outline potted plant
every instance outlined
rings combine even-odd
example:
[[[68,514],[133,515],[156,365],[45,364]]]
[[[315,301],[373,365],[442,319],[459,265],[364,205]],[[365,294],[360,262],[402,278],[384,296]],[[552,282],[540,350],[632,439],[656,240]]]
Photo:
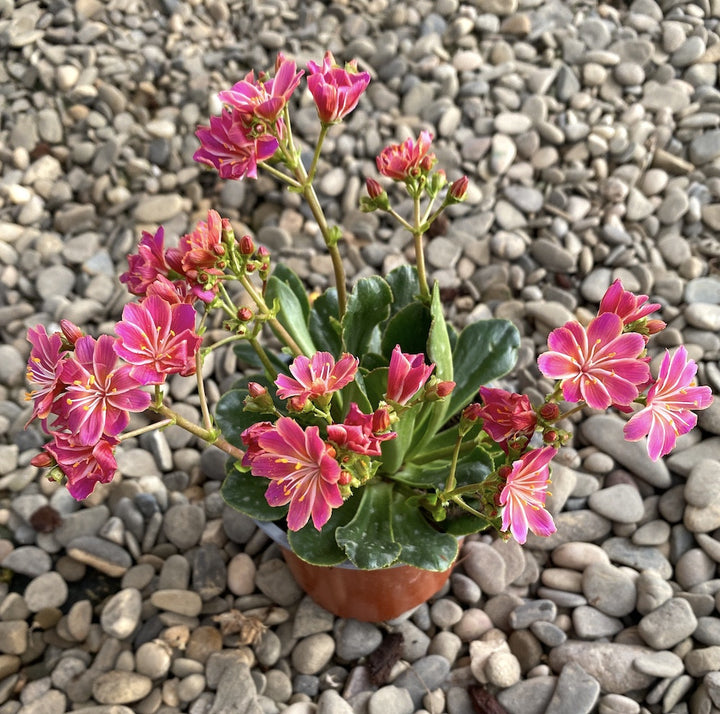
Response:
[[[33,463],[52,467],[51,477],[66,478],[71,494],[82,499],[115,473],[114,447],[124,439],[130,412],[151,410],[158,418],[140,431],[177,424],[230,455],[222,494],[228,504],[262,522],[274,522],[290,567],[302,585],[328,609],[347,616],[379,620],[392,617],[431,596],[448,576],[462,537],[490,528],[524,543],[529,532],[549,536],[556,529],[545,507],[551,460],[569,437],[564,419],[583,407],[633,412],[625,427],[626,439],[648,436],[649,457],[659,459],[696,423],[692,410],[709,406],[711,389],[693,385],[696,367],[683,348],[666,355],[656,381],[651,376],[645,343],[665,323],[650,317],[659,307],[613,283],[589,325],[571,322],[553,331],[537,366],[556,386],[539,405],[527,397],[492,385],[514,367],[520,336],[511,322],[497,319],[476,321],[457,331],[447,320],[439,286],[429,284],[425,270],[424,235],[446,207],[466,198],[468,178],[451,181],[436,166],[429,132],[386,147],[377,158],[378,178],[369,177],[362,209],[387,214],[413,236],[415,263],[347,285],[340,248],[342,230],[328,222],[313,185],[324,138],[357,104],[371,77],[352,63],[340,68],[328,52],[320,63],[308,62],[307,86],[316,105],[321,130],[307,167],[292,131],[289,100],[304,76],[293,61],[279,54],[273,77],[249,75],[219,96],[225,108],[197,131],[200,147],[194,157],[231,181],[255,177],[261,167],[304,199],[318,225],[332,261],[335,285],[320,295],[309,295],[301,280],[248,235],[236,236],[231,225],[214,210],[174,247],[165,248],[163,228],[144,234],[121,280],[139,301],[127,304],[113,336],[91,337],[63,320],[60,332],[49,334],[40,326],[28,332],[32,350],[28,366],[33,412],[52,439]],[[210,415],[201,378],[203,359],[214,349],[231,342],[248,369]],[[203,424],[189,423],[168,404],[162,388],[169,374],[197,375]],[[207,323],[215,313],[221,313],[228,336],[210,345],[202,342]],[[406,190],[408,211],[394,210],[386,188],[396,183]],[[399,599],[411,590],[405,578],[429,581],[408,599]],[[312,577],[319,567],[321,588],[313,592]],[[364,599],[381,593],[381,603],[365,605]]]

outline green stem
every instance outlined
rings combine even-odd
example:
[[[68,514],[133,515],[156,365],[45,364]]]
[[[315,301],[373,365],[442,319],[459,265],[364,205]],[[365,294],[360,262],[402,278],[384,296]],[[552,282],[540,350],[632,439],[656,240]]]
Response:
[[[573,414],[578,412],[585,408],[587,405],[585,401],[582,401],[566,412],[559,415],[555,421],[556,422],[565,419]]]
[[[456,486],[456,473],[458,457],[459,455],[463,440],[462,436],[459,434],[453,450],[450,468],[443,494],[444,495],[454,490]]]
[[[196,367],[196,379],[201,410],[204,425],[207,430],[212,430],[212,420],[209,412],[202,373],[203,361],[202,352],[198,350],[195,357]]]
[[[420,229],[421,224],[420,209],[420,198],[418,196],[413,198],[414,210],[414,226],[413,233],[416,261],[421,298],[428,302],[430,301],[430,293],[427,281],[423,245],[423,233]]]
[[[463,501],[459,496],[451,497],[450,501],[451,500],[465,510],[469,512],[475,516],[481,519],[487,520],[487,517],[483,514],[470,506]]]
[[[124,433],[117,438],[121,442],[134,437],[157,430],[162,429],[173,424],[173,420],[169,418],[139,428],[129,432]]]
[[[307,181],[309,185],[313,183],[318,164],[322,145],[331,125],[322,123],[321,127],[321,131],[317,142],[308,174]]]
[[[264,348],[260,345],[256,338],[248,338],[249,343],[253,348],[264,367],[266,375],[270,381],[274,381],[277,377],[277,372],[274,368]]]
[[[246,335],[239,335],[235,334],[217,341],[211,345],[202,349],[205,356],[212,351],[226,344],[241,340],[246,339]]]
[[[258,164],[261,167],[277,178],[295,189],[300,189],[302,185],[293,178],[285,174],[269,164],[263,161]]]

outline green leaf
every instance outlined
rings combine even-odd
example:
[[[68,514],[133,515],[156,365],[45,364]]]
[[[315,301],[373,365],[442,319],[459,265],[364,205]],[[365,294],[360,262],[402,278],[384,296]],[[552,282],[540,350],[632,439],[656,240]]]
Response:
[[[360,503],[360,495],[354,495],[339,508],[333,511],[330,518],[320,531],[315,528],[311,521],[298,531],[288,531],[287,535],[289,543],[292,549],[302,560],[316,565],[327,566],[337,565],[347,560],[345,552],[338,544],[335,537],[336,529],[349,523],[354,516]]]
[[[392,506],[392,518],[393,530],[395,538],[402,548],[399,561],[422,569],[434,571],[445,571],[451,566],[458,554],[458,543],[457,538],[451,535],[437,531],[423,516],[420,510],[407,502],[401,495],[396,493]]]
[[[336,290],[332,288],[316,298],[312,305],[309,316],[309,330],[313,341],[319,350],[330,352],[337,359],[342,351],[341,327],[339,317],[339,309]]]
[[[419,281],[417,275],[417,269],[413,266],[403,265],[394,269],[386,276],[386,280],[392,291],[393,297],[391,305],[391,315],[394,315],[408,305],[412,303],[417,302],[420,291]]]
[[[219,400],[215,410],[215,420],[222,433],[223,437],[233,445],[244,448],[240,436],[242,432],[254,423],[261,420],[259,415],[243,411],[245,398],[248,394],[247,389],[232,389],[225,393]]]
[[[479,518],[469,512],[462,510],[458,506],[458,515],[448,518],[444,523],[447,533],[457,537],[467,535],[484,531],[491,527],[497,527],[499,531],[499,519]],[[468,505],[474,508],[481,506],[477,501],[468,501]]]
[[[304,320],[307,321],[310,310],[310,305],[308,300],[307,291],[303,283],[296,273],[281,262],[275,265],[272,275],[290,288],[294,294],[302,310],[304,316]]]
[[[435,363],[434,375],[441,380],[453,380],[453,358],[441,300],[438,286],[435,282],[430,309],[432,319],[428,336],[427,351],[430,360]]]
[[[448,458],[422,464],[407,464],[402,470],[395,473],[392,478],[403,483],[417,488],[434,489],[441,489],[445,486],[449,472],[450,464],[450,456]],[[494,464],[492,458],[482,449],[477,447],[458,460],[455,474],[457,486],[464,486],[482,483],[494,470]]]
[[[508,373],[516,363],[520,339],[518,331],[510,321],[499,319],[490,319],[469,324],[460,334],[453,355],[456,386],[450,398],[448,416],[453,415],[476,397],[480,387]]]
[[[411,354],[425,353],[431,324],[431,315],[427,307],[417,302],[408,305],[393,316],[388,322],[382,338],[382,353],[388,361],[396,344],[400,346],[403,352]]]
[[[287,513],[289,507],[273,507],[269,505],[265,497],[265,492],[269,484],[269,480],[263,477],[254,476],[249,472],[232,469],[227,476],[220,489],[221,495],[227,504],[236,510],[258,520],[271,521],[283,518]]]
[[[369,351],[377,351],[370,348],[379,335],[379,325],[389,316],[392,299],[392,294],[390,288],[385,280],[377,276],[372,276],[358,280],[348,298],[346,312],[342,320],[344,348],[353,355],[360,356]]]
[[[366,374],[363,379],[367,395],[369,400],[372,405],[377,406],[380,401],[384,396],[386,391],[387,385],[388,368],[386,367],[380,367]]]
[[[246,363],[255,369],[264,370],[264,366],[261,361],[256,352],[247,340],[242,340],[235,343],[233,349],[238,359]],[[278,358],[274,352],[266,350],[266,353],[271,363],[277,371],[282,372],[287,369],[287,364]]]
[[[423,403],[418,403],[403,413],[401,418],[391,426],[392,430],[397,434],[396,438],[382,442],[382,463],[379,471],[384,474],[394,474],[402,465],[408,450],[413,440],[417,415],[423,407]]]
[[[394,538],[391,519],[391,506],[393,495],[393,485],[385,482],[370,482],[363,488],[360,505],[354,517],[348,524],[337,529],[336,534],[337,543],[342,547],[353,564],[362,569],[376,569],[386,567],[394,563],[400,554],[401,548]]]
[[[316,350],[307,325],[305,311],[303,305],[298,299],[291,287],[274,276],[270,276],[266,293],[266,301],[270,304],[280,304],[280,309],[277,315],[277,319],[290,334],[304,354],[312,355]]]

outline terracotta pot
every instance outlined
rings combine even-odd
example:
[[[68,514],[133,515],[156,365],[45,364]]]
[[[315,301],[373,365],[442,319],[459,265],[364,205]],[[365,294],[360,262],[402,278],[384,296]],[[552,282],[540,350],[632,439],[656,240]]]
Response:
[[[290,550],[285,532],[273,523],[257,522],[258,526],[281,547],[283,556],[296,581],[315,602],[339,617],[355,619],[368,622],[380,622],[393,619],[424,602],[440,590],[449,578],[453,566],[442,572],[428,571],[405,565],[399,565],[377,570],[361,570],[349,563],[331,567],[312,565],[302,560]]]

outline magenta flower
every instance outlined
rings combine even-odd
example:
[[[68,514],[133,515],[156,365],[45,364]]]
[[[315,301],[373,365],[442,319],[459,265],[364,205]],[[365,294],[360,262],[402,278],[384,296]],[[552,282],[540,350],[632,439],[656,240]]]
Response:
[[[75,346],[75,357],[65,360],[60,377],[66,386],[65,390],[55,401],[54,408],[63,424],[75,435],[76,442],[80,445],[94,445],[104,436],[116,436],[128,425],[130,411],[137,412],[144,411],[149,405],[152,396],[140,388],[140,383],[130,375],[130,365],[118,366],[114,348],[115,338],[104,334],[97,341],[90,336],[80,337]]]
[[[33,387],[26,395],[26,399],[33,401],[33,410],[28,424],[36,418],[45,419],[49,416],[54,400],[63,391],[63,385],[59,380],[59,373],[61,369],[63,360],[62,339],[58,333],[48,335],[44,326],[39,325],[35,328],[29,328],[27,338],[32,345],[27,367],[26,377]]]
[[[165,259],[164,246],[164,229],[161,225],[154,235],[146,231],[143,231],[137,254],[128,256],[129,270],[120,276],[120,281],[127,284],[128,291],[133,294],[144,297],[150,284],[154,282],[158,276],[167,276],[170,271]]]
[[[404,406],[424,385],[430,376],[434,368],[434,364],[425,365],[423,354],[404,354],[398,344],[392,351],[389,367],[386,400]]]
[[[153,295],[159,297],[171,305],[178,304],[192,304],[199,298],[205,302],[211,302],[214,297],[214,292],[195,289],[185,280],[178,280],[172,281],[168,278],[164,276],[158,276],[155,281],[148,286],[146,293],[148,297]]]
[[[185,276],[191,284],[200,284],[202,274],[219,276],[223,274],[225,248],[223,244],[223,220],[217,212],[209,209],[207,221],[199,221],[192,232],[183,236],[180,240],[177,248],[169,249],[166,254],[168,263],[175,272]]]
[[[324,57],[322,66],[310,61],[307,66],[311,73],[307,80],[308,87],[316,103],[319,118],[324,123],[329,124],[338,122],[356,107],[360,97],[365,90],[370,80],[369,72],[357,72],[357,63],[354,59],[343,69],[336,64],[332,53],[328,51]]]
[[[271,506],[290,504],[287,520],[288,529],[296,531],[305,526],[311,516],[315,528],[320,530],[330,517],[333,508],[341,507],[343,500],[338,485],[341,469],[334,457],[334,449],[320,438],[318,426],[310,426],[305,431],[290,417],[280,417],[272,428],[262,431],[256,438],[258,453],[252,460],[251,470],[254,475],[269,478],[272,482],[264,495]]]
[[[376,160],[378,169],[381,174],[398,181],[404,181],[417,178],[421,174],[430,170],[436,161],[435,155],[428,153],[432,140],[432,135],[427,131],[421,131],[417,143],[409,138],[401,144],[392,144],[383,149]]]
[[[697,416],[691,411],[707,408],[713,400],[710,386],[696,386],[694,380],[697,370],[697,364],[687,356],[687,350],[681,345],[672,355],[667,351],[662,361],[657,381],[651,386],[647,396],[646,406],[631,417],[624,427],[625,438],[630,441],[636,441],[648,434],[648,451],[650,458],[654,461],[670,452],[674,448],[677,437],[690,431],[697,423]]]
[[[258,440],[259,436],[269,430],[273,429],[273,425],[270,421],[256,422],[241,433],[241,437],[243,444],[247,447],[242,459],[242,466],[246,467],[250,467],[257,456],[265,452],[259,445]]]
[[[549,351],[538,357],[539,370],[547,377],[561,380],[564,399],[569,402],[578,402],[583,400],[594,409],[605,410],[611,405],[628,406],[638,395],[638,386],[646,382],[649,377],[648,364],[640,358],[645,346],[644,337],[635,333],[623,333],[623,322],[617,314],[607,312],[593,319],[586,330],[578,322],[569,322],[551,332],[548,338]]]
[[[257,178],[257,163],[272,157],[278,147],[278,140],[267,133],[254,139],[243,124],[241,113],[236,109],[222,111],[221,116],[210,116],[210,126],[199,126],[195,133],[201,144],[201,148],[192,155],[194,160],[213,167],[218,171],[221,178],[239,180],[246,177]]]
[[[529,438],[533,435],[537,422],[537,416],[531,405],[529,398],[525,395],[510,393],[502,389],[481,387],[479,391],[484,404],[477,411],[475,416],[484,419],[483,428],[488,435],[506,450],[508,440],[522,436]]]
[[[246,75],[244,79],[234,85],[231,89],[220,92],[218,96],[221,101],[236,110],[241,120],[246,127],[250,127],[259,122],[268,125],[274,123],[280,116],[291,94],[297,87],[304,72],[301,70],[296,72],[297,67],[294,61],[285,59],[280,52],[276,59],[275,77],[266,81],[256,80],[252,71]]]
[[[294,404],[302,408],[306,400],[323,397],[341,389],[352,381],[357,371],[359,360],[355,357],[345,352],[336,364],[334,357],[328,352],[316,352],[310,359],[303,355],[297,356],[289,368],[292,377],[280,374],[274,383],[278,386],[277,395],[282,399],[296,397]]]
[[[121,339],[115,342],[114,347],[116,354],[131,365],[130,376],[141,384],[162,384],[168,374],[193,375],[196,370],[195,356],[203,339],[195,333],[195,311],[191,305],[183,304],[171,305],[159,297],[150,295],[139,304],[133,303],[127,304],[123,310],[123,320],[116,324],[115,332]]]
[[[361,412],[357,404],[353,402],[343,423],[328,425],[327,430],[328,440],[338,446],[360,454],[378,456],[382,455],[381,442],[396,438],[397,433],[387,431],[389,424],[389,416],[386,410],[378,410],[372,414],[365,414]]]
[[[53,442],[46,444],[45,448],[55,459],[61,471],[66,475],[68,492],[77,500],[82,500],[91,494],[98,482],[107,483],[112,480],[117,469],[117,465],[114,454],[114,448],[120,442],[115,438],[106,436],[96,443],[90,444],[78,444],[71,435],[55,433]]]
[[[521,544],[526,542],[528,529],[537,535],[548,536],[556,530],[552,517],[544,508],[547,494],[547,486],[549,482],[549,463],[558,451],[552,447],[544,447],[527,452],[518,460],[513,462],[512,467],[500,495],[499,503],[502,507],[502,530],[511,532],[515,539]]]
[[[645,320],[650,314],[660,309],[661,305],[656,303],[647,303],[648,295],[637,295],[623,289],[620,279],[616,279],[608,289],[602,299],[599,307],[598,314],[609,312],[619,315],[623,322],[624,327],[644,319],[644,331],[649,335],[655,334],[665,328],[666,322],[657,319]]]

